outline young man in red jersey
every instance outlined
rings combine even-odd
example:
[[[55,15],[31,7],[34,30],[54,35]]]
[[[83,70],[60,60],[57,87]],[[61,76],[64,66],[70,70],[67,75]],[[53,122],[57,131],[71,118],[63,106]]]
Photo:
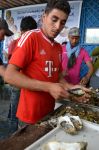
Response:
[[[61,66],[61,57],[62,49],[60,45],[54,41],[54,39],[60,32],[64,27],[67,19],[70,12],[70,7],[69,3],[65,0],[53,0],[49,1],[45,9],[45,11],[42,17],[42,28],[40,29],[35,30],[26,32],[21,38],[18,42],[16,50],[11,58],[7,69],[5,75],[5,81],[11,84],[21,88],[21,92],[20,97],[17,113],[17,117],[23,122],[31,124],[37,123],[36,122],[41,119],[49,113],[54,110],[55,103],[55,99],[56,100],[60,98],[68,98],[69,96],[69,92],[68,94],[67,89],[72,87],[73,86],[64,81],[64,80],[61,76],[60,78]]]

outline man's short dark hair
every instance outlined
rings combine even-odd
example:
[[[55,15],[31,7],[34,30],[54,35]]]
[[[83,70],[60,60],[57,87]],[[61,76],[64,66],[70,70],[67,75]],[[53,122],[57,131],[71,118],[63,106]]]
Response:
[[[23,31],[25,31],[35,29],[37,28],[37,24],[33,17],[29,16],[25,16],[27,17],[22,18],[20,26],[20,30]]]
[[[68,15],[70,14],[70,6],[68,2],[69,1],[63,0],[49,0],[47,4],[45,9],[45,13],[48,13],[54,9],[58,9],[63,11],[64,12]]]

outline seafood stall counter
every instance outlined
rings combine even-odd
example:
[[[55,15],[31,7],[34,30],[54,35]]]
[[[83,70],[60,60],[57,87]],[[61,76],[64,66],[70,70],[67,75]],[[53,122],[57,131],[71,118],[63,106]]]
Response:
[[[99,125],[92,123],[91,123],[87,121],[83,121],[84,128],[79,133],[75,135],[66,134],[66,132],[58,127],[57,127],[44,136],[40,139],[25,149],[26,150],[46,150],[44,149],[43,149],[43,145],[50,142],[50,143],[53,142],[58,142],[56,141],[63,142],[74,143],[78,142],[82,142],[82,141],[86,143],[87,143],[87,149],[88,150],[99,150]],[[86,150],[86,149],[82,149],[85,150]],[[65,150],[65,148],[63,149]],[[55,150],[57,150],[56,148]]]
[[[65,142],[87,142],[88,146],[87,145],[88,150],[93,150],[89,147],[91,146],[95,148],[92,149],[97,150],[99,150],[96,148],[99,148],[99,125],[99,108],[95,106],[90,106],[86,104],[81,104],[75,103],[68,101],[64,101],[65,104],[63,104],[55,110],[50,114],[36,124],[34,125],[28,125],[22,129],[18,131],[13,135],[7,139],[0,141],[0,147],[2,147],[2,150],[25,150],[23,149],[30,150],[35,150],[35,147],[36,146],[41,144],[42,146],[42,142],[44,143],[46,138],[46,141],[58,141],[58,142],[63,140]],[[70,135],[70,134],[64,132],[57,124],[54,120],[62,116],[68,115],[66,114],[69,114],[75,116],[79,116],[82,121],[83,121],[83,127],[81,131],[74,135]],[[32,149],[28,149],[31,148],[31,144],[32,144],[33,148]],[[42,147],[38,147],[36,150],[38,150]],[[94,145],[92,145],[92,141]],[[59,139],[56,138],[59,137]],[[66,138],[66,139],[64,138],[65,136]],[[72,136],[72,141],[71,139]],[[52,140],[51,138],[52,136]]]
[[[60,107],[55,111],[53,116],[50,116],[49,120],[48,121],[50,124],[51,126],[51,120],[52,122],[53,130],[46,134],[41,138],[25,149],[26,150],[46,150],[44,149],[43,149],[43,145],[50,142],[66,142],[70,143],[81,142],[85,142],[89,145],[87,145],[87,150],[98,150],[99,148],[99,111],[98,107],[91,106],[86,104],[81,104],[69,102],[68,101],[64,103],[66,104]],[[65,116],[66,114],[73,115],[77,116],[75,115],[81,116],[79,117],[83,119],[81,119],[83,123],[83,127],[81,131],[77,132],[77,134],[73,135],[67,133],[58,126],[56,125],[55,127],[53,120],[53,119],[57,118],[61,116]]]

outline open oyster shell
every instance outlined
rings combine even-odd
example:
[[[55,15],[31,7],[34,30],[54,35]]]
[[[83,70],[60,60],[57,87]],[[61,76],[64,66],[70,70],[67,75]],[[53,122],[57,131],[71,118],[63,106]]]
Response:
[[[76,134],[76,128],[75,127],[68,116],[64,116],[63,118],[62,116],[58,118],[58,125],[67,133],[72,134]]]
[[[82,96],[86,93],[80,88],[75,88],[77,89],[69,89],[68,91],[69,93],[74,95],[77,96]]]
[[[74,125],[77,130],[81,130],[83,126],[81,119],[80,120],[79,116],[70,116],[70,119]]]
[[[41,149],[42,150],[86,150],[87,146],[87,143],[86,142],[82,142],[68,143],[62,142],[53,141],[49,142],[43,145]]]

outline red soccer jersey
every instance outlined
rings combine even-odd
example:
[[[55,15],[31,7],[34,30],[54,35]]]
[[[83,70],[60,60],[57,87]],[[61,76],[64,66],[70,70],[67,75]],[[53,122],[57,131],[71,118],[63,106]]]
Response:
[[[36,30],[32,30],[27,32],[23,35],[21,37],[17,45],[16,50],[12,56],[9,63],[12,64],[13,64],[21,68],[23,73],[31,78],[43,81],[52,82],[56,83],[57,82],[58,82],[59,73],[61,69],[61,48],[60,44],[56,43],[57,42],[52,42],[48,39],[46,37],[41,30],[37,29]],[[24,122],[30,123],[34,123],[41,119],[42,118],[50,112],[54,110],[55,102],[54,98],[48,93],[46,92],[31,91],[26,89],[21,89],[20,101],[19,102],[17,113],[17,117]]]

